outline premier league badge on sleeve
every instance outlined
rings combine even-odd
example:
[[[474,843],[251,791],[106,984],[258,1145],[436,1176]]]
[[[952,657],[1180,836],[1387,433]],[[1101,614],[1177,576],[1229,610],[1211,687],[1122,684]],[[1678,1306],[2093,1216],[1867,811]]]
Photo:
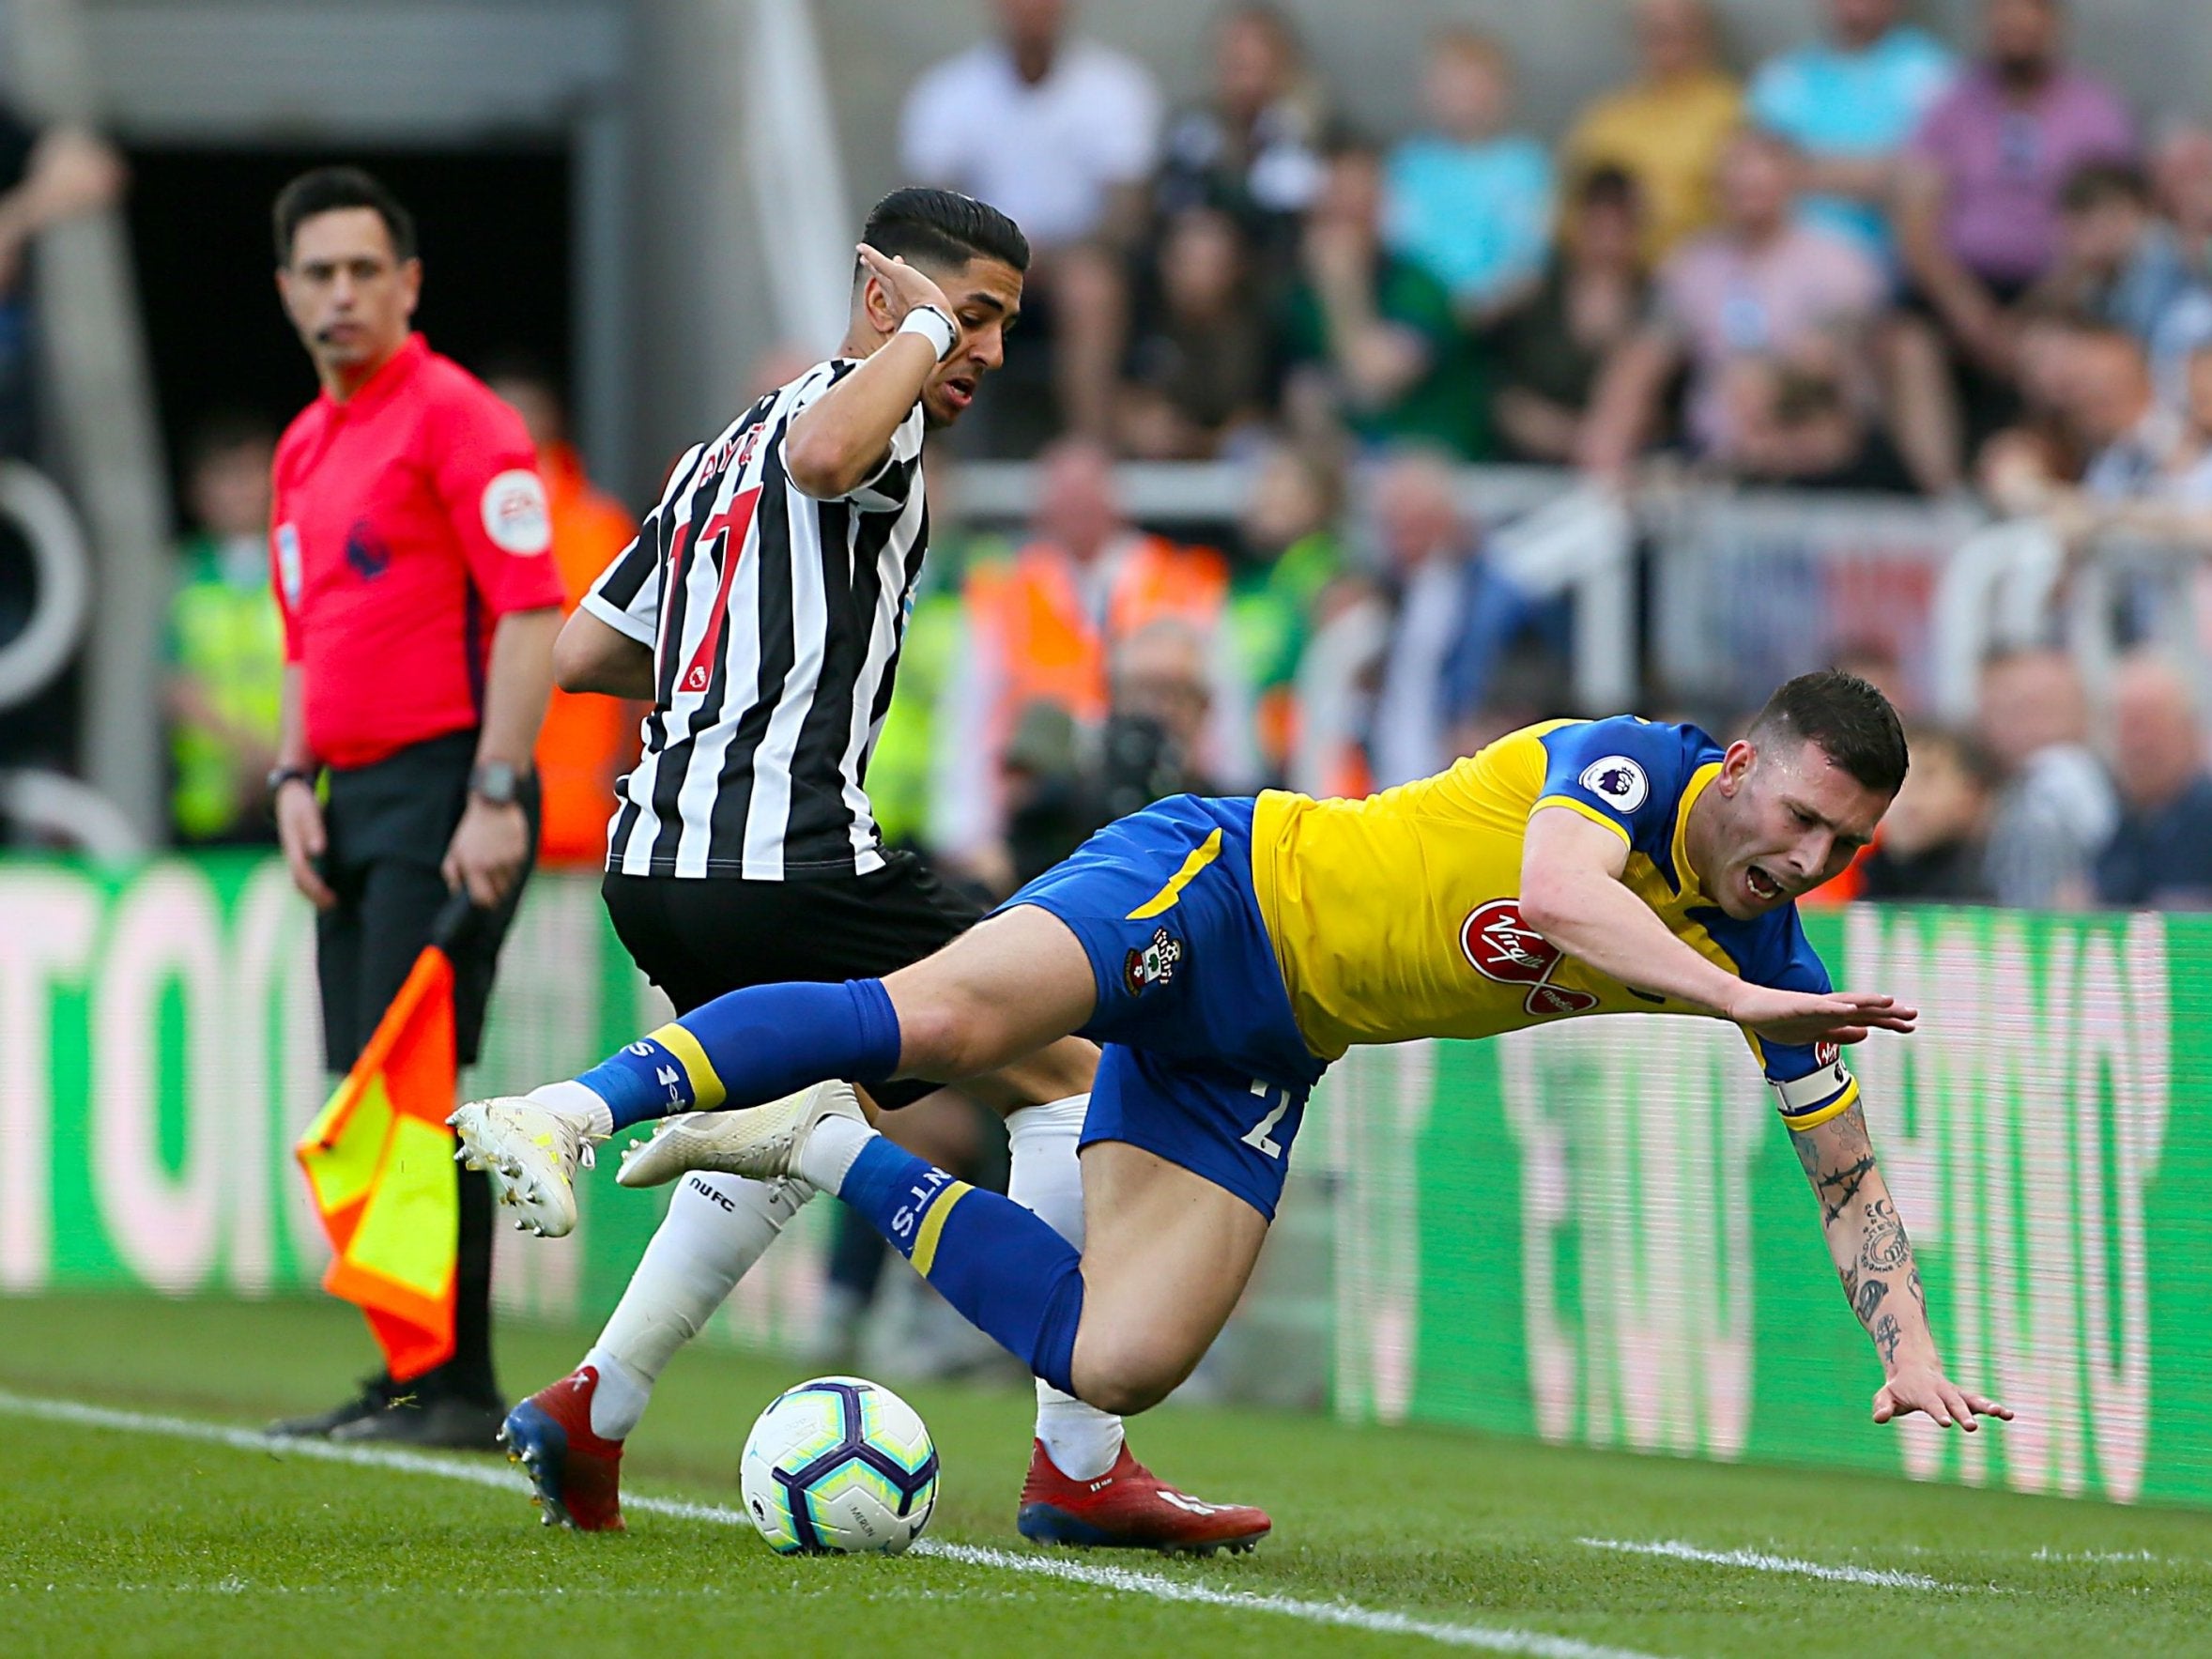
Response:
[[[1580,785],[1623,814],[1632,814],[1645,803],[1649,793],[1648,778],[1639,764],[1624,756],[1614,755],[1602,758],[1584,769],[1577,779]]]

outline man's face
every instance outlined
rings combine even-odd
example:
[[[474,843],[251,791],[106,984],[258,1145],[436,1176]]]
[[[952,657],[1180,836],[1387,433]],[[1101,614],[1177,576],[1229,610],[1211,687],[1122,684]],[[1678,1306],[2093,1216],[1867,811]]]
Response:
[[[340,374],[378,364],[404,345],[421,290],[420,260],[398,261],[383,217],[371,207],[331,209],[301,221],[294,234],[289,263],[278,271],[277,280],[284,309],[319,371]]]
[[[2018,653],[1992,662],[1983,670],[1976,729],[1984,745],[2006,773],[2015,772],[2047,747],[2084,741],[2088,728],[2086,699],[2078,668],[2065,653],[2052,650]]]
[[[1832,30],[1836,38],[1849,46],[1862,47],[1879,40],[1897,23],[1899,10],[1898,0],[1829,0],[1828,8]]]
[[[2148,222],[2145,209],[2130,199],[2115,195],[2061,214],[2061,233],[2065,254],[2069,263],[2108,279],[2117,275],[2134,254]]]
[[[1644,72],[1650,80],[1666,81],[1705,69],[1712,58],[1710,23],[1700,0],[1644,0],[1636,11],[1635,32]]]
[[[2153,404],[2153,390],[2148,368],[2140,349],[2128,340],[2102,335],[2084,340],[2077,348],[2070,381],[2072,419],[2083,440],[2098,448],[2114,442],[2135,430]]]
[[[1985,34],[1989,57],[2003,69],[2032,74],[2047,67],[2057,55],[2060,33],[2059,8],[2053,0],[1989,0],[1985,11]]]
[[[2131,666],[2117,677],[2113,689],[2112,714],[2113,776],[2123,801],[2138,811],[2157,811],[2180,796],[2205,768],[2204,745],[2187,684],[2162,668]]]
[[[1939,741],[1916,745],[1910,773],[1886,818],[1883,843],[1885,851],[1903,857],[1914,857],[1973,837],[1980,829],[1988,803],[1987,791],[1952,743]]]
[[[976,255],[956,270],[926,268],[946,295],[960,330],[951,353],[932,371],[924,387],[922,400],[926,421],[933,427],[949,426],[970,407],[982,378],[1003,363],[1005,335],[1019,316],[1023,283],[1022,274],[1002,261]]]
[[[1731,745],[1711,790],[1719,792],[1719,808],[1697,867],[1704,890],[1731,918],[1749,919],[1774,910],[1840,873],[1870,840],[1893,797],[1869,789],[1834,763],[1817,745],[1778,739],[1756,749],[1747,740]]]
[[[264,440],[249,440],[211,452],[201,458],[191,474],[188,491],[193,516],[206,531],[219,537],[263,537],[268,533],[270,489],[271,446]]]
[[[1064,0],[996,0],[1002,33],[1015,47],[1048,48],[1056,41],[1065,24],[1067,8]]]
[[[1717,171],[1718,192],[1725,216],[1731,226],[1742,232],[1761,233],[1782,223],[1790,210],[1795,189],[1795,169],[1791,156],[1774,144],[1752,133],[1739,133],[1722,153]]]
[[[1116,531],[1122,523],[1110,454],[1102,446],[1079,438],[1058,441],[1042,456],[1040,486],[1033,521],[1040,537],[1079,559],[1089,560]]]

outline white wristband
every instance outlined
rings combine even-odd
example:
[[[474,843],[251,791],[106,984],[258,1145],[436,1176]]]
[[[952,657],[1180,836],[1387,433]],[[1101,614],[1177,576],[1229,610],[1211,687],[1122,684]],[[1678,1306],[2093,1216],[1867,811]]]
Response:
[[[938,361],[943,362],[951,353],[959,334],[957,324],[943,309],[934,305],[922,305],[908,311],[897,332],[919,335],[930,344]]]

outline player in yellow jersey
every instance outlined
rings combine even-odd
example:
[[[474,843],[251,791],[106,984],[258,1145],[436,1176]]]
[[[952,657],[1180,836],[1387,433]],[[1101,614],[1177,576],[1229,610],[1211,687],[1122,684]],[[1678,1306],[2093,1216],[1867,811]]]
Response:
[[[682,1114],[624,1164],[623,1184],[653,1184],[697,1165],[806,1181],[854,1205],[960,1309],[1050,1382],[1112,1412],[1143,1411],[1188,1376],[1238,1300],[1270,1221],[1308,1093],[1329,1062],[1355,1043],[1485,1037],[1553,1020],[1603,1013],[1674,1012],[1725,1017],[1744,1029],[1816,1191],[1828,1247],[1885,1371],[1874,1420],[1917,1411],[1967,1429],[2006,1408],[1946,1376],[1930,1329],[1912,1250],[1875,1160],[1841,1045],[1914,1027],[1915,1012],[1881,994],[1836,991],[1801,929],[1792,900],[1840,870],[1870,838],[1906,773],[1907,748],[1894,710],[1863,680],[1825,671],[1782,685],[1742,740],[1723,747],[1694,728],[1625,718],[1548,723],[1513,733],[1438,776],[1359,801],[1174,798],[1111,825],[958,942],[883,980],[750,988],[703,1006],[574,1081],[457,1113],[465,1148],[542,1232],[568,1230],[578,1151],[621,1126]],[[842,1079],[960,1078],[987,1071],[1078,1030],[1105,1045],[1083,1137],[1086,1235],[1079,1250],[1018,1205],[956,1181],[875,1135]]]

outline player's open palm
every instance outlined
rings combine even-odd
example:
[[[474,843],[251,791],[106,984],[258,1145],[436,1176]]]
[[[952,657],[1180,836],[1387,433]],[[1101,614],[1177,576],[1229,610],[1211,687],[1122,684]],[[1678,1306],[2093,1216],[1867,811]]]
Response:
[[[952,305],[939,285],[927,274],[899,258],[887,257],[866,242],[858,244],[857,252],[897,311],[896,322],[919,306],[936,306],[951,317]]]
[[[1905,1365],[1878,1390],[1873,1398],[1872,1418],[1879,1424],[1918,1410],[1943,1428],[1956,1425],[1970,1433],[1978,1429],[1977,1416],[2010,1421],[2016,1414],[2005,1405],[1953,1383],[1937,1365]]]
[[[1820,993],[1792,991],[1748,985],[1727,1011],[1729,1018],[1767,1040],[1791,1047],[1828,1041],[1844,1045],[1863,1041],[1873,1029],[1910,1034],[1916,1022],[1917,1011],[1884,994],[1838,991]]]

